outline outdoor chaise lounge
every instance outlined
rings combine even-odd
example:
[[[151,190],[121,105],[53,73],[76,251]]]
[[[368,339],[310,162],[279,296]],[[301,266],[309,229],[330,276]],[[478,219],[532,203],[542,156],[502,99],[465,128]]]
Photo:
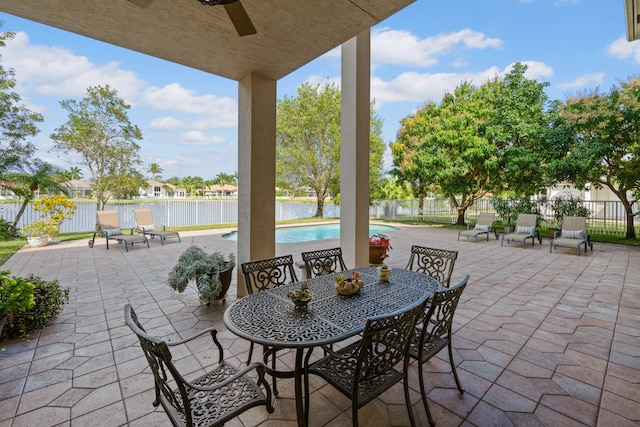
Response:
[[[473,237],[477,240],[479,235],[485,234],[487,242],[489,239],[489,233],[494,232],[497,241],[498,236],[495,232],[492,225],[495,218],[495,213],[479,213],[476,224],[473,229],[468,228],[467,230],[463,230],[458,233],[458,241],[460,236],[464,236],[468,238]]]
[[[521,241],[523,244],[523,248],[526,248],[526,241],[530,238],[532,242],[532,246],[535,246],[535,242],[536,236],[541,245],[541,238],[539,232],[536,231],[536,224],[538,216],[537,214],[519,214],[517,219],[515,228],[513,232],[508,229],[506,234],[503,234],[501,240],[501,247],[506,240],[508,244],[513,241]]]
[[[99,231],[94,234],[93,239],[89,241],[89,247],[93,247],[96,233],[101,233],[105,237],[107,251],[109,248],[109,241],[114,240],[120,243],[124,243],[126,251],[128,252],[128,246],[137,243],[146,243],[147,247],[150,247],[146,236],[142,235],[134,235],[132,229],[130,234],[124,234],[121,228],[117,211],[110,210],[108,211],[98,211],[97,214]]]
[[[160,239],[162,246],[167,238],[177,238],[179,242],[181,242],[179,233],[175,231],[167,231],[165,226],[154,224],[152,213],[150,209],[134,209],[137,227],[138,232],[139,230],[144,236],[150,236],[153,240],[156,236]]]
[[[581,246],[584,245],[584,252],[587,253],[587,247],[590,247],[593,251],[592,244],[586,231],[586,217],[564,217],[562,223],[562,228],[560,236],[557,236],[557,231],[550,245],[550,254],[553,249],[558,247],[577,248],[578,256],[580,256],[581,250]]]

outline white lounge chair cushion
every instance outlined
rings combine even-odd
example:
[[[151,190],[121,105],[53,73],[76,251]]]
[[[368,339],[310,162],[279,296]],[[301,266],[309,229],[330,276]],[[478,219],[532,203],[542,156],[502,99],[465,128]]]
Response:
[[[476,224],[474,228],[476,230],[480,231],[487,232],[490,230],[490,226],[488,225],[482,225]]]
[[[529,227],[517,226],[516,229],[516,233],[521,234],[531,234],[534,232],[534,228],[536,227]]]
[[[142,227],[145,231],[152,231],[156,230],[155,225],[153,224],[149,224],[151,225],[146,225]]]
[[[111,229],[105,230],[106,233],[107,231],[108,236],[116,236],[121,235],[123,234],[121,230],[122,229],[117,228]]]
[[[584,234],[584,230],[564,230],[563,228],[562,233],[562,237],[565,238],[578,239],[582,239]]]

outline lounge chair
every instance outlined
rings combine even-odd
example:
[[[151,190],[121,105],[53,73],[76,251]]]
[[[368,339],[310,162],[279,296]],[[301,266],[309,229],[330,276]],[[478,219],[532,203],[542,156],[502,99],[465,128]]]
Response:
[[[167,231],[165,225],[158,225],[154,223],[152,213],[150,209],[134,209],[137,227],[137,230],[146,236],[149,235],[153,239],[157,237],[160,239],[162,246],[167,238],[177,238],[180,243],[181,241],[178,231]]]
[[[99,230],[94,234],[93,239],[89,241],[89,247],[93,247],[96,234],[100,233],[105,237],[107,251],[109,248],[109,240],[116,240],[119,244],[124,243],[126,251],[128,252],[128,246],[137,243],[146,243],[147,247],[150,247],[146,236],[142,235],[134,235],[132,228],[130,234],[124,234],[121,228],[117,211],[111,210],[109,211],[97,211],[98,226]]]
[[[526,247],[526,241],[530,238],[532,242],[532,246],[534,246],[536,237],[541,245],[541,238],[539,233],[536,229],[536,225],[538,216],[537,214],[519,214],[517,219],[515,228],[513,232],[507,229],[507,233],[502,235],[501,246],[503,245],[506,239],[508,244],[513,241],[522,241],[524,249]]]
[[[489,233],[492,232],[495,234],[496,240],[498,239],[498,235],[493,228],[493,222],[495,218],[495,213],[479,213],[476,224],[473,229],[468,228],[467,230],[463,230],[458,233],[458,241],[460,236],[464,236],[468,238],[473,237],[477,242],[478,236],[485,234],[487,242],[489,239]]]
[[[562,228],[559,237],[557,231],[555,234],[553,239],[550,244],[550,254],[553,249],[558,247],[577,248],[578,256],[580,256],[581,250],[581,246],[584,245],[584,252],[587,253],[587,246],[593,250],[592,246],[593,246],[586,231],[586,217],[572,217],[564,216],[562,223]]]

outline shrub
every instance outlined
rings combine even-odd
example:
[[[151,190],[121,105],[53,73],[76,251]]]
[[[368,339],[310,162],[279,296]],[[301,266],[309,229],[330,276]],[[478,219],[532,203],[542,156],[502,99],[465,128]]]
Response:
[[[19,277],[12,277],[9,270],[2,270],[0,273],[0,318],[9,316],[8,321],[11,321],[12,316],[25,311],[31,308],[35,305],[34,295],[35,285],[24,279]]]
[[[17,237],[18,235],[16,228],[12,225],[12,223],[1,218],[0,219],[0,240],[8,240],[12,238]]]
[[[57,318],[63,307],[69,300],[69,292],[68,288],[61,288],[59,284],[58,280],[46,281],[37,276],[31,274],[24,279],[35,287],[33,296],[35,301],[35,305],[25,311],[13,314],[10,320],[7,321],[2,332],[2,339],[27,336],[30,333],[45,326],[51,321]]]

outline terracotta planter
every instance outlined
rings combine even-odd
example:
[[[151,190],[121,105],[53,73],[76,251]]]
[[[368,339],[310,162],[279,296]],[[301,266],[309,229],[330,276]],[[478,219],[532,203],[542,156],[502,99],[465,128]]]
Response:
[[[382,264],[386,256],[386,248],[381,245],[369,245],[369,263],[373,265],[377,265]]]
[[[199,295],[199,300],[203,303],[209,305],[213,302],[222,300],[223,302],[226,298],[226,295],[230,287],[232,276],[233,268],[227,268],[219,272],[219,277],[221,285],[220,293],[218,297],[214,299],[209,298],[205,298],[201,295]],[[209,274],[212,275],[213,273]]]

